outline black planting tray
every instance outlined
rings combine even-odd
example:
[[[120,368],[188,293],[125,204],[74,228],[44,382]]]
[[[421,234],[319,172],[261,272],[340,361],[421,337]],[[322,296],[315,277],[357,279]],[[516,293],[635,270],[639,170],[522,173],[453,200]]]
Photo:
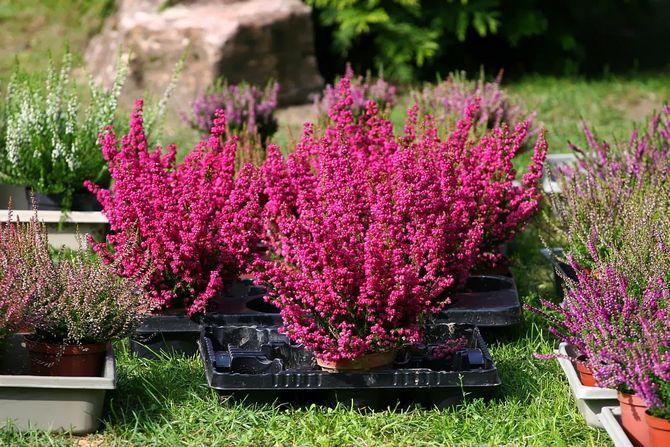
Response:
[[[465,395],[488,396],[502,384],[498,372],[478,329],[470,325],[435,324],[428,327],[425,345],[400,350],[397,360],[391,367],[364,373],[332,373],[323,371],[318,367],[312,354],[301,346],[291,343],[276,327],[235,325],[225,317],[210,317],[200,330],[200,352],[209,386],[223,395],[246,399],[252,402],[271,402],[277,400],[285,402],[310,404],[314,403],[332,405],[341,401],[363,407],[382,408],[402,405],[447,406],[462,401]],[[432,359],[432,351],[436,344],[460,336],[466,336],[467,345],[450,358]]]
[[[519,324],[522,318],[521,304],[515,282],[512,276],[488,275],[472,275],[468,279],[463,290],[453,294],[451,302],[434,320],[440,322],[468,324],[484,328],[503,327],[513,326]]]
[[[138,356],[144,358],[155,359],[163,355],[179,355],[194,356],[198,351],[197,342],[200,334],[199,317],[190,318],[183,314],[178,315],[159,314],[148,317],[131,338],[131,350]],[[249,280],[244,280],[231,285],[227,295],[222,297],[213,304],[211,311],[215,313],[235,314],[247,312],[246,308],[247,302],[258,298],[262,300],[265,290],[256,286]]]
[[[136,355],[143,358],[154,359],[158,358],[162,355],[179,355],[192,356],[198,352],[197,342],[200,331],[200,325],[185,315],[159,315],[149,316],[137,330],[130,339],[131,350]]]
[[[520,324],[522,316],[521,305],[514,278],[509,276],[495,275],[472,275],[468,280],[463,290],[453,294],[451,304],[447,306],[443,312],[433,318],[436,322],[445,323],[469,324],[484,328],[507,327]],[[266,302],[262,296],[254,296],[247,300],[245,308],[238,308],[236,313],[225,314],[230,324],[257,324],[279,326],[282,321],[277,309]]]

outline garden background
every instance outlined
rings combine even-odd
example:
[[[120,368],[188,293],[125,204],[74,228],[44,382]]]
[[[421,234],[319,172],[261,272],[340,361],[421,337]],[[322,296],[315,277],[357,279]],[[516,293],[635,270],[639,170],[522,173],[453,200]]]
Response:
[[[399,124],[411,99],[405,94],[410,87],[464,68],[473,77],[493,78],[501,68],[506,70],[503,85],[513,97],[522,100],[548,131],[550,153],[568,151],[568,142],[582,143],[582,120],[586,120],[601,137],[624,138],[634,126],[670,99],[670,40],[665,29],[670,5],[661,1],[544,2],[531,0],[504,3],[488,0],[459,2],[313,0],[317,62],[322,75],[331,82],[349,60],[358,72],[383,70],[386,77],[400,84],[400,100],[392,115]],[[523,324],[512,332],[484,334],[504,382],[501,391],[491,400],[472,399],[449,410],[404,409],[371,413],[347,408],[256,406],[221,401],[207,386],[198,358],[167,358],[156,361],[134,358],[123,342],[118,345],[119,388],[111,395],[100,433],[82,437],[0,431],[1,445],[385,445],[547,445],[608,446],[606,433],[586,426],[575,406],[557,362],[534,359],[533,353],[549,353],[556,345],[539,318],[526,312]],[[50,55],[57,61],[68,46],[80,68],[86,46],[115,8],[113,1],[0,0],[0,86],[3,90],[16,61],[33,71],[45,69]],[[542,225],[540,219],[511,245],[512,266],[523,301],[531,303],[554,294],[551,270],[539,254]],[[279,131],[275,138],[285,151],[303,122],[312,118],[311,106],[292,106],[279,112]],[[169,107],[162,141],[192,148],[199,135],[180,120],[178,107]],[[127,100],[121,113],[126,117],[131,102]],[[78,72],[81,83],[86,82],[83,69]]]

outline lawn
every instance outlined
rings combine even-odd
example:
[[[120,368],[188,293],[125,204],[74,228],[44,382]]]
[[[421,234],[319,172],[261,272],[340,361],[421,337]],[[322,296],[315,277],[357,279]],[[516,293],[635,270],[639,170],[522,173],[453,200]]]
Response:
[[[611,446],[605,432],[587,427],[577,411],[565,380],[556,362],[534,359],[533,353],[550,353],[556,343],[541,322],[526,311],[524,323],[517,329],[485,335],[503,381],[503,388],[490,400],[466,398],[463,404],[444,410],[418,408],[365,412],[341,406],[334,408],[290,408],[276,405],[254,406],[222,400],[208,388],[199,358],[165,358],[159,361],[139,360],[130,354],[126,343],[117,344],[118,389],[110,394],[99,432],[85,437],[0,431],[0,445],[67,445],[90,446],[117,445],[239,445],[396,446],[493,445],[526,446]],[[551,152],[567,151],[568,141],[581,142],[581,119],[591,122],[599,135],[624,138],[632,127],[664,102],[670,101],[670,74],[641,74],[627,77],[610,77],[593,80],[574,78],[528,77],[506,85],[510,92],[539,113],[537,119],[547,128]],[[76,21],[62,11],[64,2],[32,0],[24,3],[0,0],[0,85],[3,89],[16,54],[22,63],[40,68],[51,50],[56,58],[63,49],[56,42],[68,41],[75,53],[82,53],[88,35],[98,28],[107,8],[88,1],[80,1],[84,16]],[[515,272],[523,301],[535,304],[539,297],[553,297],[551,271],[539,255],[539,225],[534,225],[511,246]],[[301,120],[309,117],[309,107],[281,112],[280,131],[275,140],[284,146],[299,132]],[[166,140],[176,140],[183,148],[192,147],[197,135],[185,127],[174,112],[166,124]]]

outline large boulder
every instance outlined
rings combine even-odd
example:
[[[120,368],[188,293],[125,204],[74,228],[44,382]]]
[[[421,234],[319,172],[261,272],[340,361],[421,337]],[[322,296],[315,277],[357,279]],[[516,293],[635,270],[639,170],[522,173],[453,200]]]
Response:
[[[306,102],[309,94],[320,88],[323,81],[318,72],[314,52],[313,35],[310,8],[299,0],[119,0],[116,11],[106,22],[101,33],[92,39],[86,52],[87,69],[103,84],[109,85],[114,78],[116,62],[120,53],[128,56],[130,73],[125,91],[133,97],[147,90],[159,93],[169,82],[173,68],[186,49],[187,58],[174,97],[176,102],[189,101],[221,75],[232,83],[246,81],[262,85],[270,79],[277,80],[281,86],[280,101],[284,104]]]

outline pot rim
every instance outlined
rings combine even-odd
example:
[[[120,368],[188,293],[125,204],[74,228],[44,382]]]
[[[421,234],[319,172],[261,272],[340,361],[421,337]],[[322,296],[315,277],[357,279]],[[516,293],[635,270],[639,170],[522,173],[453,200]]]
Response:
[[[659,430],[666,431],[670,431],[670,419],[661,418],[650,414],[648,409],[645,413],[646,421],[649,427]]]
[[[648,406],[644,400],[636,394],[630,394],[619,391],[617,393],[617,398],[620,404],[624,404],[636,407],[648,408]]]

